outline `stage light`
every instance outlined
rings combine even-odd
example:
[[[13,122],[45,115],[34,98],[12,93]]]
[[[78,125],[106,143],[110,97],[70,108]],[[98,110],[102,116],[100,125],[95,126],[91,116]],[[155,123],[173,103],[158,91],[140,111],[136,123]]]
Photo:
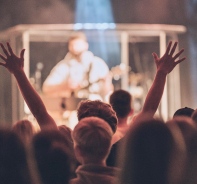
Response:
[[[75,24],[74,25],[74,29],[77,30],[87,30],[94,29],[99,30],[114,29],[116,28],[116,24],[114,23],[77,23]]]
[[[96,55],[100,57],[105,60],[109,67],[111,67],[120,63],[120,50],[117,35],[115,31],[110,32],[110,36],[108,38],[106,35],[106,30],[115,30],[116,26],[114,19],[112,10],[111,1],[109,0],[76,0],[76,7],[75,22],[74,29],[83,31],[86,35],[89,43],[89,49]],[[91,36],[91,30],[95,31],[94,32],[94,36]]]
[[[109,0],[77,0],[76,3],[76,10],[75,23],[114,23],[113,13],[112,12],[111,1]]]

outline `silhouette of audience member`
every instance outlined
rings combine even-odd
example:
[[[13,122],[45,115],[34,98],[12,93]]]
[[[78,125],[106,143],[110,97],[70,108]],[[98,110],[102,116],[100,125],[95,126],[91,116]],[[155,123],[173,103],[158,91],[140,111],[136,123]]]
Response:
[[[117,118],[116,113],[113,109],[110,104],[102,102],[103,101],[97,100],[92,101],[90,100],[85,100],[80,102],[77,111],[77,116],[79,121],[83,119],[84,118],[88,117],[92,117],[92,116],[100,118],[104,120],[109,124],[112,129],[113,133],[115,133],[117,128]]]
[[[156,74],[152,85],[148,92],[141,112],[136,116],[133,118],[135,119],[141,118],[141,115],[149,113],[150,118],[153,117],[157,109],[162,97],[164,89],[167,76],[176,66],[176,65],[180,63],[186,59],[185,57],[179,59],[179,57],[184,51],[184,49],[182,49],[177,53],[175,55],[175,51],[178,44],[178,42],[175,42],[172,47],[172,41],[170,41],[164,54],[160,59],[157,54],[153,52],[152,54],[153,56],[156,67]]]
[[[186,146],[188,149],[189,152],[189,148],[188,146],[190,145],[191,139],[192,139],[194,134],[196,134],[197,128],[197,126],[192,119],[184,115],[183,117],[182,115],[180,116],[178,115],[176,116],[172,119],[167,121],[167,126],[169,126],[173,123],[174,123],[179,127],[185,141],[186,145]]]
[[[14,131],[17,135],[18,133],[18,135],[24,143],[24,144],[29,145],[27,144],[31,143],[32,138],[35,132],[35,130],[31,122],[27,120],[19,120],[21,121],[17,121],[12,127],[12,131]]]
[[[187,151],[187,162],[185,168],[185,174],[183,175],[184,179],[182,183],[186,183],[188,184],[195,183],[197,182],[197,178],[195,173],[197,168],[197,159],[196,155],[197,151],[197,126],[195,122],[189,117],[185,116],[175,116],[174,118],[166,122],[167,126],[172,126],[170,125],[176,124],[180,129],[184,139],[186,145]]]
[[[103,102],[99,100],[93,100],[95,101],[88,100],[84,100],[80,102],[77,111],[77,117],[79,121],[83,120],[84,118],[91,117],[95,117],[100,118],[106,122],[107,122],[110,127],[111,127],[113,134],[116,132],[117,126],[117,122],[118,122],[117,118],[116,113],[113,109],[110,104]],[[115,160],[115,156],[111,159]],[[116,166],[111,164],[110,166]]]
[[[109,155],[107,159],[107,165],[110,166],[117,166],[116,163],[116,157],[118,152],[118,148],[122,141],[121,139],[124,137],[129,128],[130,119],[128,118],[133,114],[133,110],[131,106],[132,101],[132,97],[130,93],[124,90],[120,89],[121,90],[117,90],[112,93],[109,98],[109,102],[116,113],[118,119],[117,130],[115,134],[114,134],[112,138],[112,142],[113,146],[112,147]]]
[[[157,71],[152,85],[148,92],[141,112],[135,116],[133,117],[132,121],[136,121],[139,120],[148,114],[149,118],[153,117],[157,109],[161,99],[163,92],[167,75],[167,74],[171,72],[178,63],[182,62],[185,58],[178,59],[176,62],[175,60],[183,53],[184,49],[181,49],[174,57],[173,55],[177,46],[178,42],[175,42],[173,46],[172,47],[172,42],[169,42],[165,53],[160,59],[155,52],[154,54],[153,52],[154,61],[156,65],[157,69]],[[118,148],[122,141],[120,140],[114,145],[113,146],[111,152],[107,161],[107,164],[112,166],[116,165],[115,162],[116,153]]]
[[[133,116],[133,110],[131,106],[132,101],[132,97],[130,93],[124,90],[120,89],[115,91],[110,95],[109,102],[116,113],[118,120],[117,128],[116,132],[113,136],[112,140],[112,144],[113,144],[122,138],[126,133],[128,129],[129,125],[128,119],[132,114]]]
[[[181,108],[176,111],[173,116],[173,117],[180,116],[184,116],[191,117],[193,112],[194,112],[194,109],[187,107],[183,107],[185,108]]]
[[[173,131],[171,131],[163,121],[152,119],[148,120],[146,119],[139,122],[135,122],[131,127],[126,136],[125,144],[122,149],[120,160],[122,163],[122,170],[119,184],[131,184],[135,183],[137,184],[158,183],[163,184],[176,183],[180,183],[183,172],[182,168],[184,168],[185,160],[185,145],[183,140],[182,135],[177,127],[173,127]],[[178,133],[174,133],[174,131],[178,131]]]
[[[119,169],[112,167],[106,167],[106,159],[109,153],[111,146],[111,141],[113,133],[111,128],[108,123],[100,118],[94,117],[88,117],[80,120],[78,124],[75,127],[72,134],[74,143],[74,149],[76,157],[81,164],[76,170],[77,178],[71,180],[70,184],[86,183],[87,184],[113,184],[116,182],[117,176]]]
[[[176,182],[181,178],[182,171],[180,166],[178,168],[178,161],[180,161],[179,165],[184,166],[184,154],[178,153],[179,155],[174,154],[176,149],[173,147],[177,145],[173,141],[173,135],[172,134],[163,122],[159,123],[155,120],[147,121],[146,119],[145,123],[139,123],[144,121],[144,118],[152,118],[154,115],[157,109],[163,93],[164,88],[167,75],[173,70],[176,65],[182,62],[185,58],[178,59],[178,57],[184,52],[184,48],[174,55],[178,42],[175,42],[172,47],[172,42],[169,42],[165,53],[160,59],[156,53],[152,54],[157,68],[157,72],[152,85],[148,93],[142,110],[138,115],[133,118],[133,122],[131,126],[130,132],[128,132],[127,142],[122,150],[127,154],[122,157],[123,163],[122,174],[120,184],[128,183],[169,183],[169,181]],[[173,156],[174,162],[169,166],[168,164],[173,161],[173,159],[171,160],[169,159]],[[184,141],[182,141],[180,147],[183,145]],[[182,139],[182,133],[179,139]],[[173,167],[175,169],[173,172]],[[148,116],[146,117],[147,112]],[[150,128],[146,127],[150,126]]]
[[[197,183],[197,177],[196,173],[197,167],[197,132],[191,136],[190,135],[190,139],[188,139],[188,146],[187,146],[189,151],[188,154],[188,160],[185,170],[184,181],[181,183],[188,184],[192,184]]]
[[[9,130],[1,129],[0,130],[0,183],[3,184],[34,184],[33,179],[32,181],[33,176],[31,175],[28,163],[25,147],[21,140],[20,139],[17,135],[17,134]]]
[[[22,94],[26,102],[32,113],[35,117],[41,129],[41,130],[46,129],[57,129],[57,126],[54,120],[48,113],[40,97],[35,90],[31,85],[25,73],[23,68],[24,64],[24,55],[25,49],[21,50],[20,57],[17,57],[13,52],[8,42],[7,45],[8,49],[7,50],[1,42],[0,45],[5,55],[0,54],[1,59],[2,59],[6,62],[0,62],[0,66],[1,65],[8,69],[9,72],[13,74],[17,81],[17,83]]]
[[[45,130],[40,132],[33,137],[33,147],[35,154],[35,159],[37,163],[38,170],[40,174],[41,180],[43,184],[65,184],[69,182],[71,175],[72,170],[71,169],[73,162],[73,156],[68,148],[68,142],[59,130]]]

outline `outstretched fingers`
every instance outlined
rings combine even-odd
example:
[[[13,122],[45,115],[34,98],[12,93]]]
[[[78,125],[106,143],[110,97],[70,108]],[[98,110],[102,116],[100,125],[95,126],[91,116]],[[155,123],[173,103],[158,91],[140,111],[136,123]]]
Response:
[[[178,44],[178,42],[175,42],[171,50],[169,55],[172,56],[174,53]]]
[[[0,62],[0,66],[4,66],[5,68],[6,64],[1,62]]]
[[[170,41],[167,47],[165,54],[168,55],[170,51],[172,43],[172,41]]]
[[[1,54],[0,53],[0,58],[5,61],[6,61],[6,58]]]
[[[178,58],[184,51],[184,49],[181,49],[173,58],[174,60]]]
[[[0,65],[5,66],[6,62],[6,59],[3,55],[0,54],[0,58],[5,61],[5,62],[0,62]]]
[[[187,58],[185,57],[180,59],[174,62],[176,63],[177,64],[178,64],[185,60]]]
[[[8,51],[9,51],[11,55],[14,55],[13,51],[9,43],[7,42]]]
[[[159,59],[158,55],[154,52],[153,51],[152,55],[154,59],[154,60],[158,60]]]
[[[24,59],[24,55],[25,49],[24,49],[22,50],[21,50],[20,54],[20,58]]]
[[[8,58],[9,56],[9,54],[2,43],[0,43],[0,45],[3,51]]]

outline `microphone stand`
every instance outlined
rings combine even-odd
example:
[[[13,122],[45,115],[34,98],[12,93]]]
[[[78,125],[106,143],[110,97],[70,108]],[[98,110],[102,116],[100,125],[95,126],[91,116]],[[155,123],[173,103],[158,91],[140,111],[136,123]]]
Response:
[[[35,87],[36,91],[41,92],[41,75],[42,77],[41,72],[44,66],[43,63],[39,62],[38,62],[36,66],[35,77]]]

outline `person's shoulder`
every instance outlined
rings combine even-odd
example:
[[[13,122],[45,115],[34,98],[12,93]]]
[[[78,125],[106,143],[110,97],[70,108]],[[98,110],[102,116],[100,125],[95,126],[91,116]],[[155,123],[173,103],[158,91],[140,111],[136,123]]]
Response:
[[[58,68],[61,67],[59,68],[64,67],[68,67],[70,61],[72,60],[73,56],[69,53],[67,53],[63,59],[58,62],[55,66],[55,68]]]
[[[92,61],[93,65],[97,67],[102,67],[100,66],[107,68],[108,70],[108,67],[105,61],[101,58],[97,56],[94,56],[94,59]]]
[[[101,62],[106,64],[104,60],[101,58],[97,56],[94,56],[94,61],[97,62]]]
[[[65,56],[61,61],[58,62],[60,63],[67,63],[74,58],[72,54],[68,52]]]
[[[103,62],[105,61],[101,58],[95,55],[90,51],[87,51],[82,54],[87,57],[92,59],[93,62],[98,61]]]

